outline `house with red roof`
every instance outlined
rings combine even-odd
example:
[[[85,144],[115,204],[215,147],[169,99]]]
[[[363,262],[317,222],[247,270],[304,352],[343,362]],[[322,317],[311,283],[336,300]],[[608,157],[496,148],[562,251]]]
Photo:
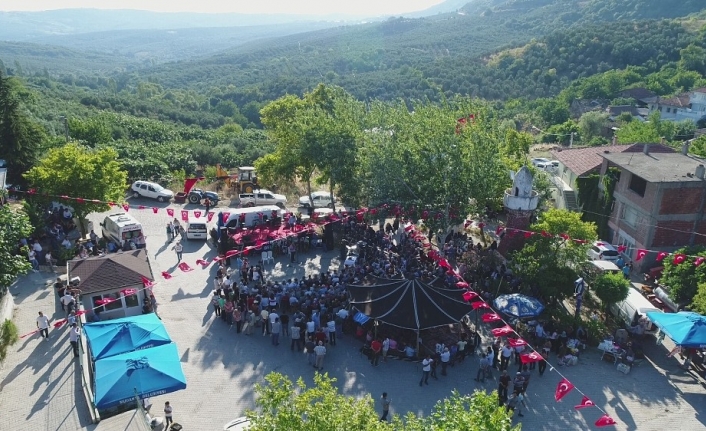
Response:
[[[669,97],[655,97],[645,100],[651,112],[660,112],[661,119],[674,121],[689,120],[696,122],[703,118],[706,118],[706,87]]]

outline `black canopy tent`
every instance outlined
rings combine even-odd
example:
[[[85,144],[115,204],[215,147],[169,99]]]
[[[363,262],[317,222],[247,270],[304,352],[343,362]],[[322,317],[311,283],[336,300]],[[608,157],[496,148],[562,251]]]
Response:
[[[462,289],[450,289],[442,287],[440,280],[435,279],[428,283],[417,279],[404,279],[390,280],[374,278],[369,278],[364,285],[349,285],[350,303],[352,307],[371,318],[392,326],[416,331],[419,340],[419,331],[457,323],[472,310],[468,302],[464,301]]]

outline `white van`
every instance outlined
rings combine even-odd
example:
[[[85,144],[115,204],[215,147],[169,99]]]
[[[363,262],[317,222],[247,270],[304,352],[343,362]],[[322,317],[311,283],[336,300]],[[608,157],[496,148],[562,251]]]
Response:
[[[207,240],[208,236],[208,232],[207,225],[205,221],[201,222],[193,221],[195,222],[187,222],[185,227],[186,235],[187,240],[196,239],[203,240]]]
[[[627,298],[620,302],[609,305],[610,312],[628,327],[635,326],[640,318],[646,315],[647,312],[662,312],[662,310],[658,309],[651,303],[636,289],[632,286],[629,290]],[[654,329],[651,321],[648,320],[646,330],[651,331]]]
[[[137,248],[143,248],[145,245],[145,240],[142,224],[128,213],[119,213],[106,216],[104,220],[101,224],[103,237],[118,244],[121,248],[125,249],[129,247],[130,242],[134,243]]]
[[[269,205],[265,206],[260,206],[244,208],[231,209],[230,214],[224,225],[231,228],[239,227],[252,227],[272,219],[272,215],[274,214],[281,219],[283,215],[283,210],[275,205]],[[241,215],[244,215],[244,221],[242,226],[240,222]]]

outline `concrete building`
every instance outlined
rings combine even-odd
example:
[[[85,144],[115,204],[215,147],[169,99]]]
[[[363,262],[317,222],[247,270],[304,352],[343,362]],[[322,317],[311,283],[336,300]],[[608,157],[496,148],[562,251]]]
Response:
[[[578,200],[576,179],[599,173],[603,160],[603,156],[608,154],[631,153],[642,152],[645,145],[650,144],[635,143],[624,145],[612,145],[596,147],[557,149],[550,152],[553,158],[559,162],[559,166],[553,173],[552,182],[555,187],[552,197],[556,208],[579,212],[581,204]],[[654,144],[650,146],[652,153],[669,153],[674,152],[672,148],[659,144]]]
[[[67,263],[69,280],[79,277],[78,287],[81,291],[82,302],[89,315],[96,314],[90,310],[96,310],[99,314],[101,320],[111,319],[142,314],[148,290],[143,290],[142,276],[150,280],[154,280],[150,262],[145,248],[130,251],[114,253],[98,257],[72,260]],[[113,301],[97,308],[97,301],[108,299]],[[136,294],[129,294],[132,289],[137,290]]]
[[[612,238],[605,238],[615,245],[626,245],[628,258],[635,260],[635,250],[642,249],[665,251],[670,252],[687,245],[706,245],[706,222],[703,217],[706,201],[705,161],[686,154],[688,146],[680,153],[656,153],[651,151],[651,146],[647,145],[642,152],[607,153],[602,155],[601,175],[605,175],[609,168],[614,167],[620,169],[619,179],[615,187],[613,208],[608,223]],[[642,262],[644,270],[654,261],[656,254],[651,252]]]

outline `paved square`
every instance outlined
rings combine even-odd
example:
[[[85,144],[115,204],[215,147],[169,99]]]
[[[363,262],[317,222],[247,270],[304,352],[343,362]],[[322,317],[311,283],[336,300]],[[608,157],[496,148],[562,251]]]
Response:
[[[178,348],[188,385],[186,390],[153,398],[154,412],[159,413],[165,400],[174,407],[174,418],[188,431],[221,430],[224,424],[254,406],[253,383],[262,382],[267,372],[278,371],[295,379],[301,376],[310,385],[315,370],[308,365],[304,354],[290,351],[286,337],[277,348],[256,331],[252,336],[237,333],[215,317],[209,301],[214,266],[202,269],[194,263],[197,259],[215,257],[211,242],[187,241],[183,259],[196,269],[185,274],[176,268],[177,256],[165,243],[167,216],[165,210],[155,214],[148,210],[131,209],[131,213],[142,222],[146,233],[149,253],[157,283],[154,292],[159,304],[159,313]],[[620,374],[612,364],[601,361],[598,349],[590,348],[583,353],[578,366],[558,369],[573,383],[618,422],[616,430],[706,429],[706,391],[703,380],[681,370],[675,360],[666,358],[666,348],[649,343],[646,349],[648,360],[627,375]],[[51,330],[51,341],[43,341],[36,335],[23,339],[11,348],[0,372],[0,423],[3,430],[146,430],[131,412],[91,425],[75,361],[71,357],[66,329]],[[392,360],[375,368],[358,353],[359,343],[349,337],[341,337],[337,346],[330,347],[323,370],[336,378],[342,393],[354,396],[372,395],[377,399],[383,391],[390,393],[392,413],[403,414],[408,411],[426,415],[437,400],[446,396],[455,388],[464,393],[479,389],[495,390],[495,381],[480,384],[473,381],[478,367],[477,361],[471,360],[449,369],[448,376],[430,380],[429,386],[418,387],[420,369],[416,364]],[[554,390],[561,377],[550,371],[542,377],[534,374],[528,389],[528,411],[522,419],[523,430],[584,430],[593,428],[593,422],[602,414],[595,408],[574,410],[582,396],[575,390],[558,403],[554,401]],[[59,319],[63,317],[52,289],[44,284],[53,280],[53,274],[39,273],[22,277],[10,290],[17,304],[16,321],[22,334],[35,329],[35,313],[41,309]],[[308,254],[300,256],[301,264],[289,267],[284,257],[267,266],[268,277],[290,278],[338,267],[337,252],[322,255]],[[164,281],[159,274],[163,271],[173,272],[174,278]],[[104,215],[95,214],[91,218],[97,228]]]

